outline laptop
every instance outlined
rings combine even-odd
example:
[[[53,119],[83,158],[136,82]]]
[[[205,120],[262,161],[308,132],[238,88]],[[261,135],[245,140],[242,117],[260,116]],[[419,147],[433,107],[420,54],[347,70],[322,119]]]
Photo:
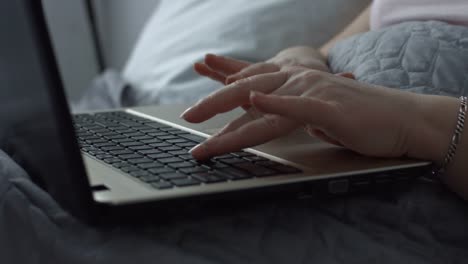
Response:
[[[263,194],[274,192],[279,196],[289,190],[300,193],[307,192],[311,186],[320,186],[320,190],[335,194],[349,193],[366,187],[410,180],[412,176],[427,168],[429,162],[404,159],[380,159],[361,156],[345,149],[316,140],[301,131],[296,132],[260,146],[212,158],[209,162],[196,162],[187,151],[243,112],[238,110],[216,117],[202,124],[189,124],[179,118],[180,113],[188,106],[172,105],[133,108],[74,114],[70,113],[46,26],[41,1],[33,0],[0,1],[0,134],[0,147],[14,158],[31,176],[35,182],[45,190],[68,212],[85,221],[95,218],[105,207],[117,211],[122,208],[147,204],[162,205],[199,199],[214,200],[237,195],[247,197],[252,193]]]

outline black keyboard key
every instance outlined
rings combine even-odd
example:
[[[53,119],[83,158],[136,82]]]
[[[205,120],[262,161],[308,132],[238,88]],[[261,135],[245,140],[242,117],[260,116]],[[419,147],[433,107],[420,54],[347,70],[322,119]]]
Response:
[[[96,158],[102,160],[114,158],[114,156],[109,154],[105,154],[103,155],[96,155]]]
[[[169,189],[173,187],[173,186],[170,182],[164,181],[158,181],[156,182],[151,182],[151,186],[157,189],[161,190],[165,189]]]
[[[163,136],[166,136],[167,134],[168,133],[161,131],[159,131],[157,132],[146,133],[150,136],[157,137]]]
[[[191,148],[197,145],[197,143],[191,142],[187,142],[185,143],[181,143],[175,144],[176,146],[184,148]]]
[[[118,155],[131,154],[135,152],[125,149],[121,150],[113,150],[109,151],[109,154],[114,155]]]
[[[96,150],[97,151],[92,150],[94,151],[89,151],[88,153],[94,156],[100,155],[104,155],[108,154],[104,151]]]
[[[129,154],[119,155],[118,157],[122,159],[134,159],[143,158],[144,156],[132,153],[133,154]]]
[[[183,179],[175,179],[170,181],[175,185],[179,187],[183,187],[190,186],[198,185],[201,183],[197,180],[192,178],[187,178]]]
[[[144,150],[139,150],[138,153],[143,155],[147,155],[156,154],[163,153],[160,150],[156,149],[146,149]]]
[[[101,147],[101,150],[108,152],[109,151],[114,151],[123,150],[125,149],[119,146],[108,146],[106,147]]]
[[[120,134],[116,132],[106,132],[104,133],[99,133],[100,135],[106,138],[115,137],[115,136],[119,136]]]
[[[107,143],[103,143],[93,144],[94,147],[99,147],[97,148],[106,147],[110,147],[115,146],[115,144],[110,142],[105,142]]]
[[[156,148],[165,147],[170,147],[171,145],[171,144],[163,142],[159,143],[155,143],[149,144],[151,146]]]
[[[173,163],[182,162],[183,160],[179,158],[175,157],[171,157],[169,158],[159,159],[158,161],[162,163],[168,164],[169,163]]]
[[[166,167],[162,167],[158,168],[153,168],[148,170],[150,173],[158,175],[160,174],[174,172],[174,169],[173,169]]]
[[[153,159],[157,159],[157,160],[165,158],[170,158],[174,156],[172,155],[167,153],[162,152],[154,154],[150,154],[147,156]]]
[[[91,140],[87,139],[86,142],[90,144],[96,144],[109,142],[105,140],[100,138],[96,138],[98,139],[93,139]]]
[[[263,157],[257,156],[247,156],[249,157],[245,157],[243,158],[249,161],[255,162],[262,161],[267,161],[269,160]]]
[[[263,161],[255,162],[255,164],[260,165],[266,167],[272,167],[284,165],[280,163],[273,161],[269,160],[267,161]]]
[[[181,148],[174,146],[170,146],[166,147],[159,147],[158,149],[162,151],[168,152],[169,151],[176,151],[181,150]]]
[[[179,172],[173,172],[169,173],[165,173],[157,175],[163,179],[168,180],[179,179],[183,179],[187,178],[187,175],[184,174]]]
[[[130,133],[124,133],[126,136],[131,137],[138,137],[145,136],[145,134],[140,132],[134,132]]]
[[[245,172],[238,169],[227,167],[229,168],[225,168],[217,170],[216,171],[216,172],[223,176],[228,178],[232,180],[241,180],[246,179],[253,178],[253,176]]]
[[[135,137],[131,137],[135,140],[137,140],[143,142],[145,140],[153,139],[152,137],[146,136],[137,136]]]
[[[184,168],[191,167],[195,164],[188,162],[177,162],[175,163],[169,163],[168,166],[175,169],[179,169]]]
[[[231,154],[238,157],[245,157],[256,156],[255,154],[247,152],[241,151],[239,152],[235,152]]]
[[[169,126],[153,121],[148,121],[150,120],[146,121],[143,123],[147,126],[149,126],[153,128],[165,128]]]
[[[246,163],[241,163],[235,164],[235,167],[239,168],[248,172],[248,173],[258,177],[270,176],[274,175],[278,175],[278,173],[274,170],[263,167],[259,165],[254,164],[249,162],[244,162]]]
[[[125,172],[128,173],[135,171],[137,171],[141,170],[141,169],[135,166],[127,166],[126,167],[122,167],[119,169]]]
[[[117,143],[121,143],[134,142],[134,140],[130,138],[126,137],[119,139],[113,139],[112,141]]]
[[[104,126],[110,128],[114,127],[118,127],[119,125],[120,124],[104,120],[98,120],[96,123],[96,124]]]
[[[281,165],[276,166],[272,167],[274,169],[282,173],[287,174],[300,173],[303,171],[301,170],[291,166],[281,164]]]
[[[130,166],[130,164],[126,162],[115,162],[117,163],[112,163],[111,165],[116,168],[119,168],[126,167]]]
[[[106,136],[106,138],[112,140],[117,140],[115,141],[122,139],[126,139],[127,137],[123,135],[119,134],[111,136]]]
[[[210,165],[210,168],[217,169],[221,169],[229,167],[229,166],[223,163],[217,162],[214,164]]]
[[[170,131],[168,132],[174,135],[187,134],[187,132],[182,130],[176,130],[172,131]]]
[[[227,179],[221,175],[217,173],[208,173],[204,172],[206,173],[197,173],[192,175],[191,174],[192,178],[196,179],[201,182],[206,183],[216,183],[226,181]]]
[[[170,131],[179,131],[181,130],[173,127],[167,126],[165,127],[161,127],[160,130],[163,131],[169,132]]]
[[[96,148],[92,147],[88,146],[90,147],[86,147],[82,146],[81,149],[82,151],[87,152],[98,150]]]
[[[141,140],[140,141],[146,144],[160,143],[164,142],[156,138],[149,138],[151,139]]]
[[[77,136],[83,139],[90,138],[88,137],[92,137],[96,136],[92,133],[84,132],[79,132],[81,133],[77,133]]]
[[[138,146],[133,146],[127,147],[130,149],[136,151],[142,150],[146,150],[153,149],[153,147],[146,145],[142,145]]]
[[[119,123],[122,125],[129,127],[133,127],[141,125],[140,123],[132,121],[122,120]]]
[[[127,130],[130,128],[123,126],[119,126],[121,125],[114,127],[112,127],[113,132],[114,131],[115,131],[119,132],[123,130]]]
[[[197,173],[204,172],[208,172],[209,170],[209,168],[202,166],[196,166],[194,167],[192,163],[192,167],[182,168],[178,170],[180,171],[187,174]]]
[[[152,175],[150,173],[144,170],[135,170],[137,171],[133,171],[128,174],[132,175],[134,177],[140,178],[140,177]]]
[[[179,136],[188,140],[193,141],[199,143],[200,143],[206,140],[207,139],[200,136],[192,134],[180,134]]]
[[[110,164],[115,163],[121,162],[122,160],[117,158],[111,157],[113,158],[104,158],[103,161]]]
[[[164,164],[154,161],[150,163],[146,163],[138,164],[137,166],[143,169],[148,169],[164,167]]]
[[[127,128],[128,129],[116,130],[118,132],[126,135],[130,133],[134,133],[135,131],[135,130]]]
[[[126,147],[135,146],[139,146],[144,145],[143,143],[135,141],[131,141],[133,142],[124,142],[119,144]]]
[[[176,150],[172,151],[168,151],[169,154],[176,156],[180,155],[184,155],[189,154],[186,150]]]
[[[225,159],[220,159],[218,160],[224,163],[229,164],[233,165],[231,164],[245,163],[246,161],[246,160],[239,158],[229,158]]]
[[[134,159],[129,159],[126,161],[132,164],[136,164],[149,163],[155,162],[151,159],[145,158],[138,158]]]
[[[146,127],[142,129],[139,129],[140,132],[145,133],[157,133],[161,132],[157,129],[148,127]]]
[[[155,182],[157,181],[161,181],[161,178],[155,175],[149,174],[150,175],[141,176],[137,178],[147,183]]]
[[[213,158],[217,160],[221,159],[225,159],[236,158],[236,157],[230,154],[224,154],[226,155],[216,156]]]
[[[182,143],[186,143],[188,141],[184,139],[182,139],[175,137],[175,139],[171,139],[166,141],[166,142],[177,145],[178,144]]]
[[[167,141],[171,140],[176,139],[177,139],[179,138],[173,135],[166,135],[164,136],[159,136],[158,139],[165,141],[169,143],[172,143]]]
[[[196,161],[191,154],[188,153],[183,155],[178,155],[178,157],[182,159],[187,161],[191,161],[195,162]]]

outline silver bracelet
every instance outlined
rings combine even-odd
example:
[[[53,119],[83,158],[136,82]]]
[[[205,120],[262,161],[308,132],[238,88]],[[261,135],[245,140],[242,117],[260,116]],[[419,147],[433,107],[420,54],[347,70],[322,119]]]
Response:
[[[465,116],[467,112],[468,108],[468,101],[467,97],[463,96],[459,98],[461,99],[461,104],[458,112],[457,123],[448,151],[441,166],[437,168],[432,170],[432,174],[439,177],[443,176],[448,166],[455,156],[457,147],[462,135],[465,120]]]

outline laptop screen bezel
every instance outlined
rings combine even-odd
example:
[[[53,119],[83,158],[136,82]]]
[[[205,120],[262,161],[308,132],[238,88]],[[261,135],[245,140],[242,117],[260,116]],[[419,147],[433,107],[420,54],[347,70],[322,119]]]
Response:
[[[62,163],[62,168],[65,168],[65,173],[59,177],[53,173],[41,173],[42,177],[36,181],[46,191],[58,202],[58,204],[74,216],[88,223],[94,222],[96,215],[96,209],[81,153],[78,146],[70,112],[58,67],[53,50],[52,44],[47,26],[42,0],[16,0],[9,3],[3,4],[8,8],[16,8],[24,10],[10,10],[12,14],[19,14],[24,17],[13,17],[11,23],[18,21],[23,20],[18,27],[19,30],[24,29],[20,34],[32,33],[28,38],[32,40],[30,45],[34,50],[37,56],[40,69],[36,69],[42,77],[39,85],[44,87],[47,92],[47,97],[51,103],[50,108],[50,119],[54,124],[53,128],[59,131],[54,131],[57,136],[55,144],[60,146],[61,159],[56,161]],[[26,137],[34,138],[34,135],[23,135]],[[51,163],[50,170],[54,169]],[[19,162],[21,166],[28,163],[23,164]],[[37,153],[38,156],[43,153]],[[27,166],[24,166],[27,171]]]

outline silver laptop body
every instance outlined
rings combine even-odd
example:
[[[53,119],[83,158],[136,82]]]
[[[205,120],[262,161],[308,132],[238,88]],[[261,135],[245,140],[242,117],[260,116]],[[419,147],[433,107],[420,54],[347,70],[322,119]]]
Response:
[[[415,160],[369,158],[314,139],[300,131],[241,153],[228,159],[231,167],[226,169],[228,160],[218,160],[216,168],[198,164],[186,155],[187,148],[180,149],[178,153],[187,159],[176,166],[185,166],[170,174],[153,175],[151,166],[161,163],[160,168],[173,168],[175,164],[167,164],[160,160],[148,162],[148,156],[143,157],[144,164],[136,163],[130,169],[138,167],[140,176],[148,173],[152,177],[164,178],[156,183],[147,177],[137,177],[134,170],[126,172],[114,158],[99,158],[97,153],[104,152],[105,138],[98,138],[90,132],[77,132],[77,125],[73,126],[72,119],[78,119],[82,114],[71,116],[69,111],[42,11],[41,1],[25,0],[0,2],[0,34],[5,37],[0,43],[0,146],[25,168],[35,182],[46,191],[73,215],[85,220],[98,213],[101,205],[112,207],[153,203],[208,197],[215,199],[221,195],[235,193],[247,196],[249,192],[296,187],[303,192],[315,182],[320,182],[323,190],[332,193],[344,193],[375,184],[388,184],[393,181],[408,180],[414,170],[424,169],[429,163]],[[207,137],[242,112],[240,110],[218,116],[202,124],[189,124],[179,118],[180,113],[188,106],[169,105],[118,110],[138,119],[141,123],[176,127],[184,132],[172,130],[172,134]],[[205,180],[195,173],[185,173],[186,179],[173,178],[195,166],[209,168]],[[260,169],[260,174],[249,173],[251,167]],[[149,136],[140,134],[139,140],[148,140]],[[104,144],[89,146],[90,141],[102,143],[104,139]],[[154,146],[155,152],[167,152]],[[87,134],[88,140],[76,138]],[[91,117],[101,113],[86,113]],[[235,170],[229,168],[239,166],[243,165]],[[186,146],[196,143],[185,142]],[[117,160],[124,158],[117,155]]]

